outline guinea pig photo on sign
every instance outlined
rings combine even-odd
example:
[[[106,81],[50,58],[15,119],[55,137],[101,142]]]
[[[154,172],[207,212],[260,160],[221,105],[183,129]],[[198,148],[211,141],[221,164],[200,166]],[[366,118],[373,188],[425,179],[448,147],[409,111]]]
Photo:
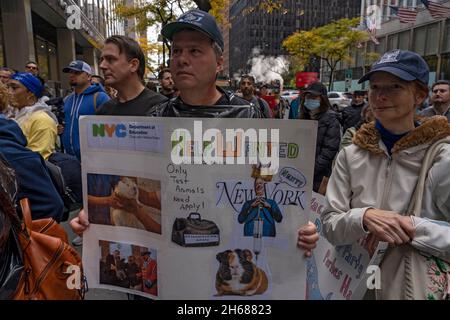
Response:
[[[128,227],[144,230],[161,234],[161,198],[160,194],[161,190],[159,181],[147,179],[130,177],[121,177],[113,191],[115,205],[111,209],[111,219],[112,225]]]
[[[216,278],[215,287],[217,292],[215,296],[235,295],[246,296],[260,295],[266,292],[268,288],[268,278],[265,271],[258,267],[253,261],[253,255],[251,251],[247,249],[236,249],[234,250],[228,250],[221,252],[216,255],[216,259],[220,264],[216,274]]]

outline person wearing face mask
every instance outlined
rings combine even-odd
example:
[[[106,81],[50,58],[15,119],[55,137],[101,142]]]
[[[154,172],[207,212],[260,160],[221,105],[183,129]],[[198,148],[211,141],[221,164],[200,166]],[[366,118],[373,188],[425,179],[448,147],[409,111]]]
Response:
[[[335,112],[331,110],[331,106],[327,96],[327,89],[322,83],[317,82],[310,85],[302,94],[302,98],[301,109],[299,119],[306,119],[318,121],[318,128],[316,146],[315,162],[313,188],[314,192],[319,192],[322,180],[326,181],[331,174],[333,160],[339,149],[341,137],[341,128],[338,116]]]

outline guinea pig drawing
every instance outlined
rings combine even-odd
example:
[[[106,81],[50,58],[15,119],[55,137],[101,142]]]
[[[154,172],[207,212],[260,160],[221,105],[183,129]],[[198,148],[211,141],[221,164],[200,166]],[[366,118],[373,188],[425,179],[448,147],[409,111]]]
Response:
[[[243,295],[248,296],[262,294],[268,289],[268,279],[265,272],[260,268],[255,265],[252,261],[252,252],[247,249],[236,249],[234,250],[227,250],[216,255],[216,257],[220,264],[219,268],[216,274],[216,288],[217,292],[216,296],[229,295]]]

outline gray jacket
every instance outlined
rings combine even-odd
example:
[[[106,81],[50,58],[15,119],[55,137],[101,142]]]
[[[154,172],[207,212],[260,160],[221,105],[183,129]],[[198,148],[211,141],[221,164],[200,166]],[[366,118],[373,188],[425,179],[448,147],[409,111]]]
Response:
[[[419,114],[419,115],[427,117],[429,117],[433,116],[438,115],[438,114],[434,108],[435,107],[431,106],[430,107],[423,109]],[[443,115],[447,117],[449,124],[450,122],[450,107],[445,114]]]

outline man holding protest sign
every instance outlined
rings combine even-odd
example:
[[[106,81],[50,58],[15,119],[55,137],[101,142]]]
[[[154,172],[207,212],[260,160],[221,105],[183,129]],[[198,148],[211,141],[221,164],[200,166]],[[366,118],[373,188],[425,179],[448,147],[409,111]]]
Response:
[[[166,26],[161,32],[172,41],[171,71],[176,86],[180,91],[180,96],[176,99],[163,103],[154,109],[150,108],[147,113],[151,116],[166,117],[201,117],[234,118],[261,118],[262,116],[258,108],[250,105],[245,100],[224,91],[215,84],[217,75],[222,67],[223,59],[222,55],[223,47],[223,40],[214,18],[208,14],[197,10],[193,10],[186,13],[175,22]],[[89,225],[86,213],[82,210],[78,217],[71,221],[71,227],[77,233],[83,233]],[[315,225],[309,225],[301,230],[306,237],[315,237]],[[108,81],[108,70],[104,73]]]
[[[167,100],[167,98],[148,89],[142,84],[145,70],[145,57],[143,52],[138,43],[129,37],[115,35],[108,38],[102,51],[100,68],[104,71],[106,85],[110,86],[118,91],[117,97],[103,104],[95,114],[100,115],[144,116],[149,112],[154,109],[154,106]],[[107,212],[112,203],[116,206],[122,203],[112,194],[110,185],[114,183],[115,178],[106,176],[94,175],[90,175],[88,181],[88,185],[93,186],[97,186],[93,195],[100,200],[92,202],[102,204]],[[78,234],[82,233],[87,229],[89,222],[87,215],[84,210],[81,210],[78,216],[71,220],[70,225],[74,232]],[[78,237],[76,243],[82,243]],[[98,188],[99,184],[107,187]],[[109,182],[100,181],[107,179]]]
[[[180,95],[176,100],[170,101],[156,108],[157,110],[151,115],[174,117],[208,117],[239,118],[262,118],[261,112],[255,106],[231,107],[230,105],[234,106],[247,105],[246,101],[232,94],[230,95],[214,84],[223,63],[223,40],[222,35],[213,17],[207,13],[197,10],[191,10],[180,17],[176,22],[166,25],[162,30],[162,34],[172,41],[171,71],[176,86],[180,91]],[[298,246],[305,250],[305,255],[310,256],[318,238],[316,226],[311,222],[299,229],[299,237]]]

